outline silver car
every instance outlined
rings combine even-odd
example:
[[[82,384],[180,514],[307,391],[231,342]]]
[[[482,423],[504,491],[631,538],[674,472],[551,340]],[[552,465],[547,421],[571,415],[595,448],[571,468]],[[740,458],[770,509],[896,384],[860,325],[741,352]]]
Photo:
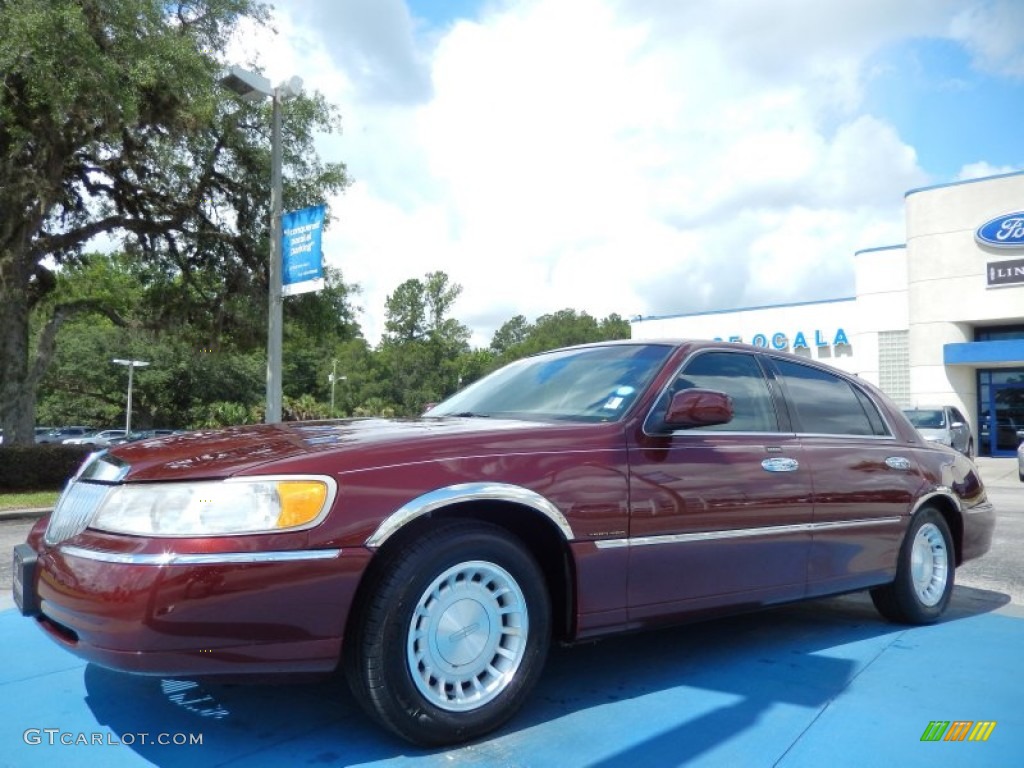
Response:
[[[921,406],[903,409],[903,412],[918,431],[925,439],[949,446],[969,457],[974,457],[975,442],[969,425],[965,417],[955,406]]]

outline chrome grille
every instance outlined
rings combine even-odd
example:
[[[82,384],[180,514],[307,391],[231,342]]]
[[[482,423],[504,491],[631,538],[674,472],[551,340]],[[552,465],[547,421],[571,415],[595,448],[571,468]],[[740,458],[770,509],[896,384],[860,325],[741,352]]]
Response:
[[[105,497],[110,491],[112,486],[79,481],[72,481],[62,494],[50,519],[44,538],[46,544],[52,546],[77,535],[85,529]]]

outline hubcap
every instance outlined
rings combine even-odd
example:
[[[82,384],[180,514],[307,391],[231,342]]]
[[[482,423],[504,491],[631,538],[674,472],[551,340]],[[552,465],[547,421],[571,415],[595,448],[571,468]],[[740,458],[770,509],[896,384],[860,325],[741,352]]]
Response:
[[[937,526],[932,523],[926,523],[918,531],[914,539],[911,557],[911,573],[916,594],[923,605],[931,607],[939,603],[945,591],[948,578],[948,554],[945,540]]]
[[[448,711],[467,711],[481,707],[496,698],[512,681],[526,651],[528,628],[528,615],[525,596],[514,578],[500,566],[482,561],[471,561],[451,567],[434,580],[419,598],[410,623],[407,646],[407,663],[416,688],[433,705]]]

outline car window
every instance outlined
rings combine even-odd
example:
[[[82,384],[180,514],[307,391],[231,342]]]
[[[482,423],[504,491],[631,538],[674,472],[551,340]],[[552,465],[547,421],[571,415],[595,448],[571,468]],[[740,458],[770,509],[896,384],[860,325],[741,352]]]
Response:
[[[912,409],[905,409],[904,413],[913,425],[919,429],[941,429],[945,427],[945,416],[942,409],[927,409],[916,408]]]
[[[670,353],[673,347],[657,344],[622,344],[568,349],[523,359],[505,366],[426,412],[425,417],[457,416],[504,417],[527,419],[551,419],[588,422],[610,421],[620,419],[647,387]]]
[[[953,422],[958,422],[966,424],[966,420],[961,412],[954,407],[950,409],[951,414],[951,418]]]
[[[865,435],[888,435],[884,421],[874,405],[867,396],[844,379],[821,369],[803,365],[786,360],[775,359],[792,408],[796,411],[802,432],[814,434]]]
[[[726,424],[695,428],[697,430],[757,432],[775,432],[779,430],[778,420],[768,385],[760,366],[752,355],[744,353],[722,352],[704,352],[688,361],[659,403],[659,411],[663,413],[672,394],[690,388],[710,389],[726,393],[732,397],[734,410],[734,419]]]

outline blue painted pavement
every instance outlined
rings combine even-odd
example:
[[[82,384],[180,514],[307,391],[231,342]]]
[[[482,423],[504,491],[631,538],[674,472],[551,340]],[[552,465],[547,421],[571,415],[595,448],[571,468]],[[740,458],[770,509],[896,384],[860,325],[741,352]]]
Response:
[[[957,587],[951,611],[940,625],[912,629],[883,622],[863,595],[829,599],[724,620],[639,634],[552,652],[541,684],[520,714],[501,731],[477,743],[450,750],[420,751],[373,725],[339,680],[285,685],[232,685],[123,675],[79,662],[13,610],[0,611],[0,766],[330,766],[783,766],[1007,766],[1024,766],[1024,612],[997,592]],[[921,742],[930,721],[996,721],[987,742]]]

